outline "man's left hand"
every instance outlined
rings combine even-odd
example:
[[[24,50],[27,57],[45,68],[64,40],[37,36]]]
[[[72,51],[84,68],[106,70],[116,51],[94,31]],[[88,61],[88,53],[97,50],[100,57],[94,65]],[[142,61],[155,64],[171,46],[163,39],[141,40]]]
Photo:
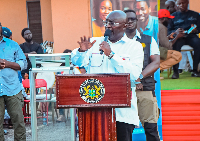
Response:
[[[136,90],[143,90],[143,86],[142,83],[138,83],[140,84],[136,84]],[[139,78],[135,81],[137,82],[141,82],[140,78]]]
[[[110,45],[106,42],[104,41],[98,46],[100,46],[99,50],[103,50],[105,55],[108,56],[110,55],[111,51]]]
[[[0,59],[0,69],[4,69],[5,68],[5,64],[6,60],[4,59]]]
[[[142,83],[138,83],[140,84],[136,84],[136,90],[142,90],[143,92],[143,87]]]

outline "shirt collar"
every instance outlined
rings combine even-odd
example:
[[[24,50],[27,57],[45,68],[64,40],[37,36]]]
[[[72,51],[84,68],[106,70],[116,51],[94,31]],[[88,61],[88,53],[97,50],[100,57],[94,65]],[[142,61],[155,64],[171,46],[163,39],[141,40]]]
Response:
[[[135,37],[141,39],[141,36],[138,30],[136,28],[136,33]]]
[[[149,15],[149,20],[147,26],[146,25],[145,30],[149,30],[152,26],[151,27],[152,23],[152,17],[153,16]]]
[[[4,38],[4,36],[0,42],[1,43],[6,40]]]
[[[129,39],[125,33],[124,33],[123,37],[118,41],[114,43],[127,42]],[[109,43],[113,43],[111,42],[108,40]]]

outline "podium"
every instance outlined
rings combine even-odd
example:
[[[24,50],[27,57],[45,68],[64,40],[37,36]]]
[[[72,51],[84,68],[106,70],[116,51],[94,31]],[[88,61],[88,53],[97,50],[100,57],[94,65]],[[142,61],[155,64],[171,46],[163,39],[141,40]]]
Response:
[[[57,104],[57,108],[78,108],[78,114],[79,136],[79,141],[117,141],[115,112],[114,108],[122,108],[131,107],[131,89],[130,74],[126,73],[112,73],[110,74],[69,74],[61,75],[63,74],[56,75],[56,88],[57,96],[56,94]]]

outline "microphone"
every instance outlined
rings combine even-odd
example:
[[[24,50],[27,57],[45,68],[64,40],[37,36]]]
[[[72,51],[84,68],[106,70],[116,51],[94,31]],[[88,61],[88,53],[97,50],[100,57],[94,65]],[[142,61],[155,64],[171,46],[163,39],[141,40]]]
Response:
[[[111,30],[109,29],[107,29],[104,34],[104,38],[105,36],[104,41],[106,41],[107,42],[109,37],[111,34]],[[102,55],[103,54],[103,50],[100,50],[100,54]]]

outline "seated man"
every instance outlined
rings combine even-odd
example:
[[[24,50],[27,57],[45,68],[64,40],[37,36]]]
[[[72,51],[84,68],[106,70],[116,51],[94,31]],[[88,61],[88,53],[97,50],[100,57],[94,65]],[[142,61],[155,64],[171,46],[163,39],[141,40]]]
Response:
[[[28,54],[43,54],[43,50],[41,46],[37,43],[33,41],[32,34],[32,33],[29,28],[24,28],[21,33],[22,37],[24,38],[26,42],[25,42],[21,44],[20,45],[20,46],[26,57],[28,64],[27,69],[26,69],[22,71],[21,70],[21,74],[23,78],[24,80],[26,76],[27,78],[28,76],[30,67],[31,69],[32,67],[31,63],[28,57]]]
[[[174,16],[171,16],[169,11],[165,9],[161,9],[158,11],[159,25],[159,43],[161,55],[160,64],[160,70],[162,70],[167,69],[180,62],[182,58],[181,53],[177,51],[173,50],[172,51],[172,46],[176,41],[178,39],[184,36],[185,35],[177,30],[177,35],[171,40],[170,41],[168,36],[167,38],[167,29],[166,27],[168,23],[168,19],[170,18],[174,18]]]
[[[178,11],[173,13],[172,15],[176,17],[175,18],[171,20],[168,26],[168,35],[180,28],[180,30],[179,31],[186,35],[180,38],[174,43],[173,48],[174,50],[181,51],[181,47],[184,45],[189,45],[194,49],[193,64],[193,68],[192,77],[200,77],[200,73],[197,71],[198,65],[200,61],[200,49],[199,44],[200,46],[200,40],[196,34],[198,34],[200,31],[200,17],[199,13],[189,10],[188,9],[189,0],[177,0],[176,3],[176,4]],[[176,79],[179,78],[178,70],[179,64],[177,64],[173,66],[174,73],[172,77],[172,78]],[[186,34],[185,31],[190,29],[192,24],[193,26],[194,24],[198,27],[193,30],[192,30],[190,34]]]

